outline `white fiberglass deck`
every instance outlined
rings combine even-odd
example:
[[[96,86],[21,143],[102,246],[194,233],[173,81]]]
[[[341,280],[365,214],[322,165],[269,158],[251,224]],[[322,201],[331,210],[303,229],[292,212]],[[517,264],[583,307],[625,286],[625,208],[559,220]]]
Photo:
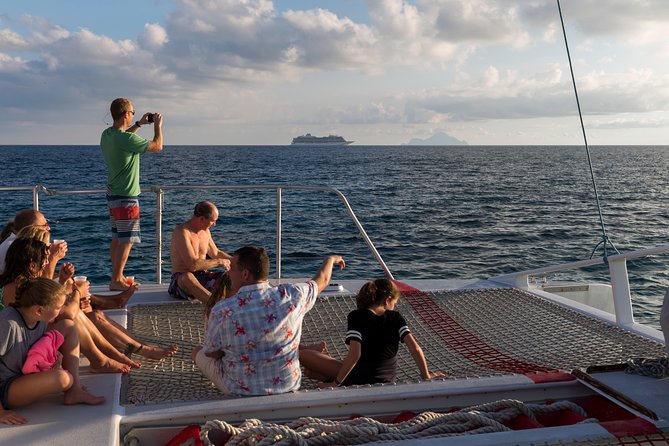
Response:
[[[606,314],[594,312],[602,318],[592,318],[516,289],[493,289],[489,283],[430,281],[411,281],[410,285],[420,289],[445,290],[403,298],[398,306],[424,349],[431,369],[449,373],[449,380],[420,383],[417,370],[405,348],[400,350],[398,385],[361,387],[353,389],[305,390],[293,394],[250,398],[223,398],[199,373],[190,361],[190,349],[201,342],[203,318],[199,304],[173,301],[167,295],[165,286],[147,285],[131,300],[128,310],[128,326],[146,341],[163,345],[180,344],[181,353],[163,361],[142,360],[144,367],[122,378],[118,375],[91,375],[82,367],[82,381],[94,394],[104,394],[108,400],[103,406],[60,406],[60,396],[18,411],[31,421],[26,426],[0,427],[0,439],[8,444],[34,444],[47,440],[54,445],[71,445],[74,441],[92,444],[117,444],[128,430],[136,428],[142,444],[162,444],[183,425],[215,418],[235,421],[253,417],[286,420],[307,414],[315,416],[346,416],[352,413],[439,409],[476,404],[509,397],[525,401],[579,397],[591,391],[571,382],[537,384],[521,373],[584,368],[590,365],[620,363],[631,357],[659,356],[664,352],[658,332],[651,339],[608,325]],[[326,340],[330,355],[345,355],[344,337],[346,315],[354,305],[353,296],[363,281],[341,281],[347,291],[338,295],[325,295],[308,315],[303,330],[303,343]],[[669,381],[617,373],[602,374],[609,383],[657,413],[663,419],[669,419]],[[126,323],[126,310],[109,312],[120,322]],[[596,431],[594,426],[582,426],[571,430]],[[175,426],[170,429],[151,430],[150,426]],[[305,389],[313,388],[313,383],[305,381]]]

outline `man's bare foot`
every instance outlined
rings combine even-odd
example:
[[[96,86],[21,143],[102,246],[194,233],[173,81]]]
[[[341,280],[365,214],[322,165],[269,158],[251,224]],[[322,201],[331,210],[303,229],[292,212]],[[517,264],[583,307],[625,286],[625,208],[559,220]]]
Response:
[[[95,396],[91,394],[86,390],[81,387],[77,387],[73,386],[73,387],[66,391],[64,395],[64,404],[69,405],[79,404],[98,405],[104,403],[106,400],[106,398],[102,396]]]
[[[178,345],[173,345],[169,348],[163,348],[158,346],[154,346],[146,344],[143,344],[135,353],[147,358],[156,360],[160,360],[174,355],[178,350]]]
[[[121,281],[114,281],[110,283],[109,288],[110,291],[123,291],[127,290],[130,286],[126,283]]]
[[[91,362],[89,370],[93,373],[129,373],[132,366],[125,364],[121,363],[112,359],[107,358],[107,360],[95,364]]]
[[[134,284],[123,291],[117,294],[112,296],[94,295],[92,297],[95,308],[102,310],[116,309],[124,307],[128,301],[137,290],[139,284]]]
[[[300,344],[299,346],[299,350],[312,350],[320,352],[324,352],[326,348],[326,342],[324,341],[319,342],[321,343],[309,344]]]

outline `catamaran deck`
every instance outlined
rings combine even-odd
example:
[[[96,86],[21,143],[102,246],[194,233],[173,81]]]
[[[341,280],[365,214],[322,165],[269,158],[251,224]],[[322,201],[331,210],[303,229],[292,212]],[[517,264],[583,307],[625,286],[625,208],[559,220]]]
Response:
[[[422,383],[418,371],[406,349],[400,347],[397,383],[393,385],[365,386],[343,389],[316,390],[314,382],[305,378],[302,390],[293,394],[250,398],[225,397],[197,370],[190,358],[191,348],[201,345],[204,334],[202,306],[198,303],[176,301],[167,295],[165,285],[143,285],[126,310],[114,310],[109,313],[129,328],[140,340],[165,346],[177,343],[181,349],[175,356],[159,361],[140,359],[144,366],[126,375],[92,375],[82,369],[82,380],[95,394],[105,394],[108,400],[103,406],[92,407],[59,405],[60,396],[19,411],[31,421],[25,426],[0,428],[0,438],[9,443],[29,444],[49,438],[53,445],[72,443],[67,431],[74,426],[78,429],[76,441],[88,441],[93,444],[118,441],[131,428],[145,430],[136,435],[141,444],[158,444],[186,424],[216,418],[237,421],[253,417],[285,420],[304,415],[321,416],[345,416],[372,408],[376,414],[402,410],[442,410],[506,398],[510,392],[519,400],[532,401],[578,397],[592,392],[583,385],[548,378],[557,372],[593,366],[624,363],[630,358],[661,356],[665,352],[660,333],[644,330],[645,336],[611,325],[611,315],[592,309],[586,315],[581,306],[558,296],[500,287],[488,282],[413,281],[409,284],[427,292],[409,292],[397,305],[424,350],[431,370],[447,373],[449,379]],[[354,295],[364,281],[342,281],[345,291],[325,293],[304,320],[302,342],[306,344],[326,341],[328,353],[336,357],[346,355],[344,340],[347,313],[355,307]],[[669,417],[669,381],[612,372],[597,376],[642,404],[653,404],[649,408],[659,415],[662,426]],[[595,426],[573,427],[591,433],[594,439],[600,433]],[[175,426],[171,431],[161,426]]]

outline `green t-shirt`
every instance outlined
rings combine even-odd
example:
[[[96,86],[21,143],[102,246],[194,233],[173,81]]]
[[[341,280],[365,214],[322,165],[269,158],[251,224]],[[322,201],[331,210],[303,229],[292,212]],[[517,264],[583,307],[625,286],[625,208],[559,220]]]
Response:
[[[146,152],[148,148],[149,141],[131,132],[124,132],[116,128],[110,127],[103,131],[100,142],[104,160],[108,170],[108,186],[113,195],[130,196],[136,196],[140,194],[139,176],[140,168],[140,155]]]

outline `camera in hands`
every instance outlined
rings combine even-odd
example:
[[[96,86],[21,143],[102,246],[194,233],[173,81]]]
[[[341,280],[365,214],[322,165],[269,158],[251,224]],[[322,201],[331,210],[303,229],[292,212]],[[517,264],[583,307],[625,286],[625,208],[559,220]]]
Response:
[[[147,114],[147,121],[150,123],[154,122],[155,113],[154,115],[154,113],[151,113]]]

